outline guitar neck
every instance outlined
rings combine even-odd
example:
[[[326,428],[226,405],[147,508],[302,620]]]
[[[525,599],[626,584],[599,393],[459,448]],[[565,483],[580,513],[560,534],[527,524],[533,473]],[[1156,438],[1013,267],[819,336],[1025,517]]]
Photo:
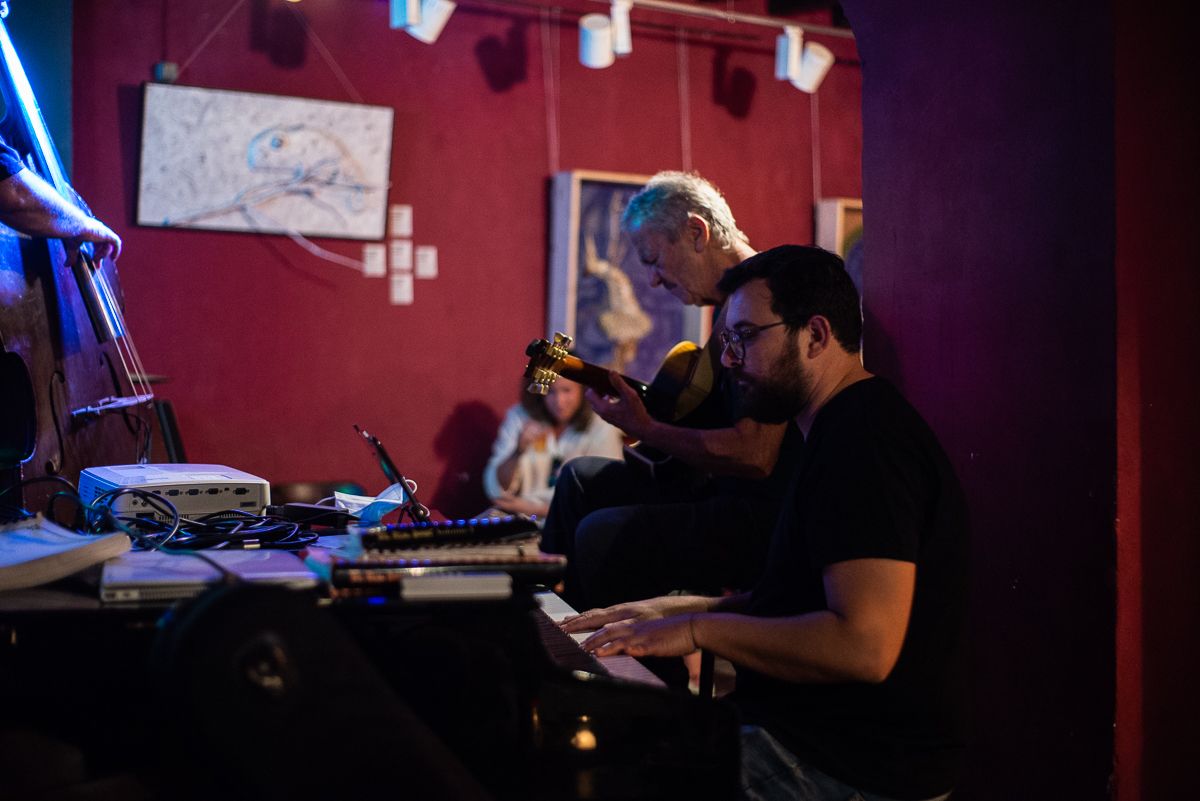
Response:
[[[573,356],[568,356],[562,360],[557,372],[562,376],[592,389],[603,394],[614,395],[615,391],[610,379],[610,373],[608,369],[584,361]],[[645,400],[650,392],[649,386],[644,383],[623,375],[621,379]]]

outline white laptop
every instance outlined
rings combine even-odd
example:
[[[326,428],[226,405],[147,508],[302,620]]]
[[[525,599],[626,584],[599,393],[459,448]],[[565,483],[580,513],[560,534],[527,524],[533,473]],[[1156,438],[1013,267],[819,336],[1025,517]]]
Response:
[[[206,588],[221,581],[223,573],[203,558],[187,553],[166,553],[159,551],[134,551],[106,561],[103,566],[100,585],[100,600],[107,603],[169,602],[197,596]],[[316,576],[296,554],[280,550],[256,549],[252,550],[205,550],[203,556],[213,560],[245,581],[275,584],[295,589],[313,588],[319,583]]]

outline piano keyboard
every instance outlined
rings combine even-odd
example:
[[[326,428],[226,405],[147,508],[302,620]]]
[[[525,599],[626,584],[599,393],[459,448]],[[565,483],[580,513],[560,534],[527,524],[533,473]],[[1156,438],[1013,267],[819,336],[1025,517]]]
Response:
[[[542,640],[555,663],[564,668],[602,675],[657,687],[665,687],[665,683],[634,658],[626,655],[597,657],[582,650],[578,644],[588,637],[590,633],[567,634],[556,625],[563,619],[577,612],[553,592],[535,593],[542,614],[538,618],[538,625]]]

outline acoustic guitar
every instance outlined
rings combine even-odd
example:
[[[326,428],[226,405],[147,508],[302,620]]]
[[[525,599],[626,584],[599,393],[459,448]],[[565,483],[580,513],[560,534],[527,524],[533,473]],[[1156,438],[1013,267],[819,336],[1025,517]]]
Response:
[[[715,391],[719,351],[684,341],[674,346],[668,353],[652,381],[648,384],[623,375],[619,378],[639,395],[651,416],[662,422],[685,427],[703,429],[729,426],[730,421]],[[552,341],[536,338],[524,351],[529,358],[524,375],[529,382],[527,392],[546,395],[552,383],[560,376],[574,381],[605,395],[617,394],[607,368],[584,361],[568,352],[574,340],[565,334],[556,332]],[[667,454],[640,443],[626,448],[627,462],[645,468],[655,480],[678,480],[685,477],[679,471],[688,470],[688,477],[694,477],[692,470]]]

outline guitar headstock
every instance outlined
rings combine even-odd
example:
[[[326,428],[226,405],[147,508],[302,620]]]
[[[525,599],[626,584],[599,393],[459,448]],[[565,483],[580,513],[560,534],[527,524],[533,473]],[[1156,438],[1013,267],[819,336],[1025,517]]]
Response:
[[[569,349],[573,343],[573,338],[556,331],[552,342],[542,339],[533,340],[526,350],[526,355],[530,357],[524,375],[530,382],[527,387],[528,392],[540,395],[548,394],[550,386],[559,377],[564,360],[569,356]]]

